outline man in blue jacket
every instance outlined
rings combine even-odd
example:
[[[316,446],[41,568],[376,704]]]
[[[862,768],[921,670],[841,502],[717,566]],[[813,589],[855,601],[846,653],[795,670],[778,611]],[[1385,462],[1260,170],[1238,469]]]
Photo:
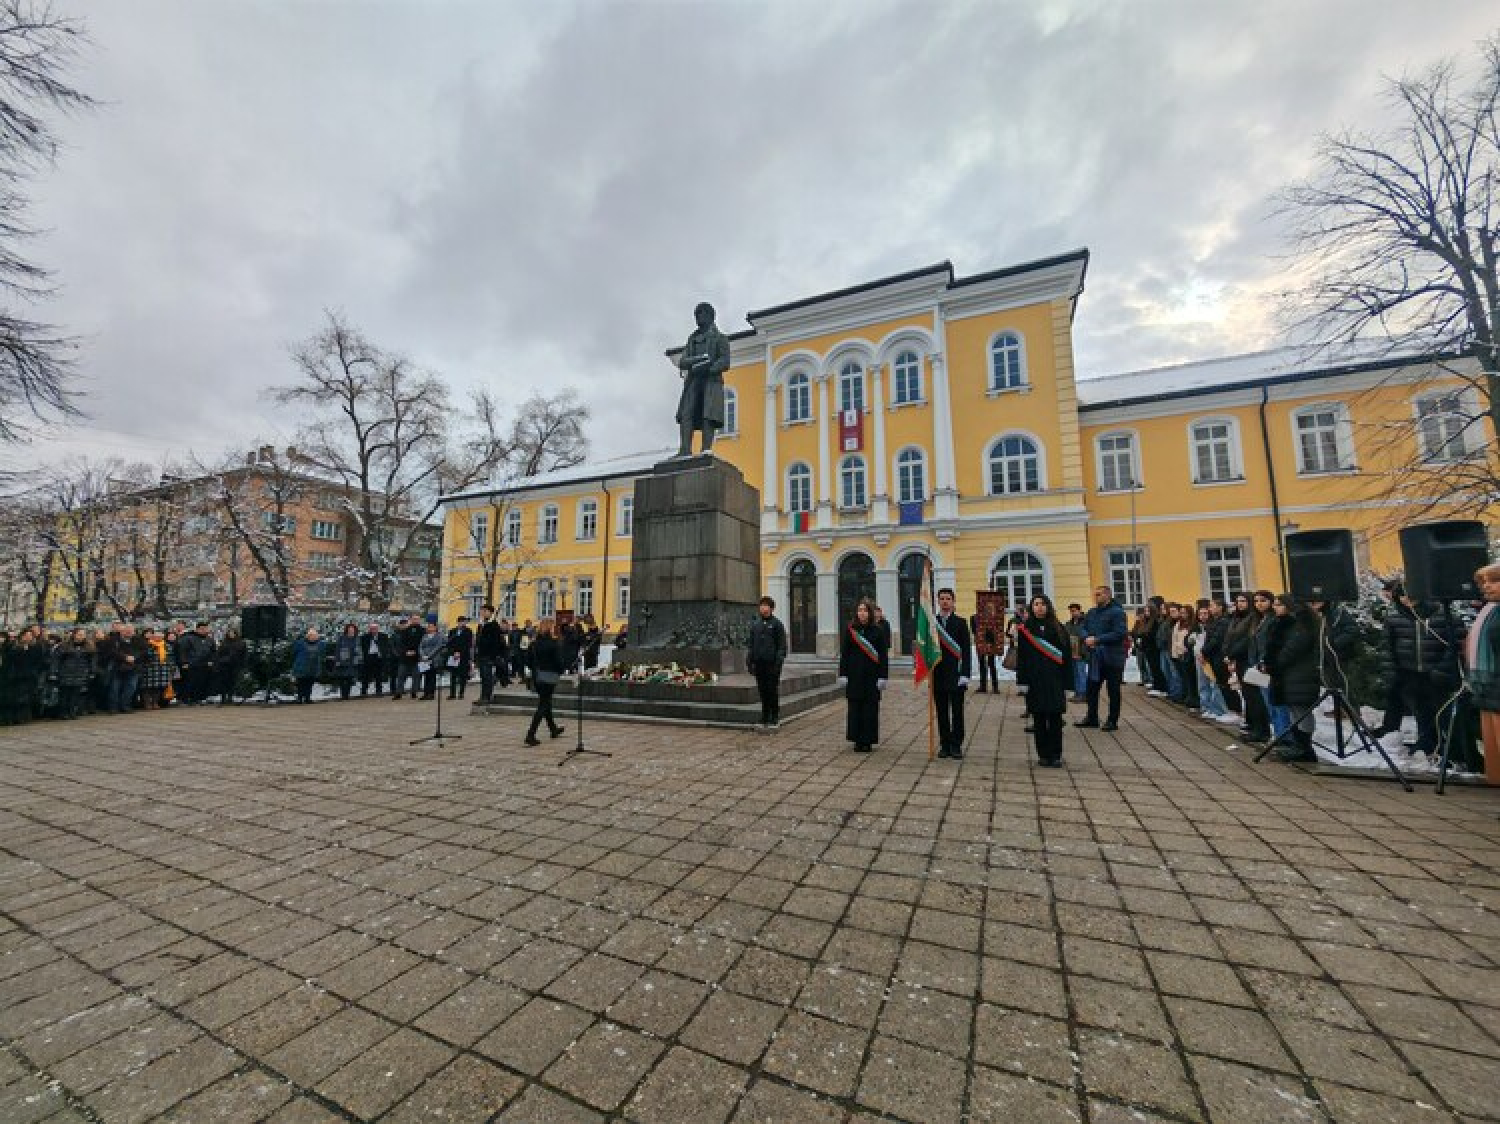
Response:
[[[1125,611],[1114,599],[1111,590],[1103,585],[1094,590],[1094,606],[1085,614],[1082,629],[1082,641],[1088,662],[1087,713],[1085,718],[1074,724],[1080,727],[1097,727],[1107,732],[1116,731],[1121,709],[1121,686],[1126,660],[1125,650],[1128,627]],[[1109,707],[1108,719],[1100,727],[1098,709],[1101,686],[1107,686]]]

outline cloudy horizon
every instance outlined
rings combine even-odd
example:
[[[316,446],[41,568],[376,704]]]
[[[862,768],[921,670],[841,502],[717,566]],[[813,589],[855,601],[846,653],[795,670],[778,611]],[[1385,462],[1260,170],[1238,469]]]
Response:
[[[1292,265],[1273,205],[1276,189],[1306,173],[1320,132],[1382,126],[1381,79],[1471,52],[1497,24],[1480,4],[1394,4],[994,3],[394,3],[147,2],[91,6],[58,0],[58,13],[84,21],[91,41],[68,77],[100,107],[57,124],[64,147],[56,167],[30,184],[42,237],[28,251],[55,272],[60,292],[42,314],[81,340],[87,420],[7,455],[17,467],[42,466],[69,452],[155,461],[173,451],[211,458],[262,441],[293,442],[295,427],[261,392],[292,377],[289,350],[336,308],[374,342],[448,378],[457,396],[486,385],[513,408],[535,391],[574,385],[594,409],[587,431],[597,458],[671,443],[677,381],[661,352],[686,337],[697,300],[713,301],[724,331],[744,329],[746,312],[946,260],[965,276],[1086,246],[1093,257],[1074,332],[1081,377],[1275,347],[1286,341],[1272,304]]]

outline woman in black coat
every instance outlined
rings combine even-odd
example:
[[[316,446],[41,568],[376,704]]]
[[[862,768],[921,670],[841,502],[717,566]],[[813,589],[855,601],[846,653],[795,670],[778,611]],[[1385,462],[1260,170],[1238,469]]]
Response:
[[[1317,757],[1312,744],[1316,718],[1315,708],[1321,693],[1318,644],[1319,626],[1315,616],[1307,606],[1298,603],[1290,593],[1276,595],[1273,601],[1273,618],[1267,631],[1263,663],[1271,681],[1269,688],[1273,705],[1288,709],[1290,746],[1278,753],[1283,760],[1316,762]]]
[[[846,626],[841,641],[839,682],[845,686],[847,713],[846,735],[856,752],[870,752],[879,739],[879,712],[880,696],[887,683],[889,671],[889,653],[884,631],[875,623],[869,602],[862,601],[856,606],[853,620]]]
[[[552,705],[554,691],[566,666],[561,645],[556,638],[552,619],[544,619],[537,627],[536,636],[527,649],[532,685],[537,695],[537,702],[524,745],[537,746],[540,742],[535,735],[544,720],[553,738],[558,738],[565,729],[554,720]]]
[[[1062,734],[1069,690],[1073,681],[1071,647],[1067,631],[1058,619],[1050,598],[1038,594],[1030,602],[1028,619],[1017,618],[1015,628],[1017,648],[1017,680],[1026,682],[1028,706],[1039,764],[1048,767],[1060,767],[1062,760]]]
[[[230,628],[226,633],[216,655],[214,669],[217,688],[223,705],[232,703],[248,653],[248,648],[238,629]]]

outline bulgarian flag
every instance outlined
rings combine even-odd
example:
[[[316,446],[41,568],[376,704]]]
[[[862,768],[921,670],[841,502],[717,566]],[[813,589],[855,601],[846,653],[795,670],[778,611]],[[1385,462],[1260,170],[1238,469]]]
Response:
[[[942,658],[942,650],[938,637],[932,593],[933,577],[930,557],[925,561],[916,610],[915,637],[913,648],[914,672],[914,683],[919,684],[927,677]]]
[[[792,531],[798,533],[804,533],[810,531],[810,513],[806,512],[797,512],[792,515]]]

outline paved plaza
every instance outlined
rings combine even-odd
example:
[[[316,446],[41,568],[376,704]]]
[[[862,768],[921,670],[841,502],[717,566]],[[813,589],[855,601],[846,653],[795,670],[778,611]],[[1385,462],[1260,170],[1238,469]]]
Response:
[[[526,1121],[1010,1121],[1438,1121],[1500,1118],[1500,793],[1314,776],[1224,749],[1228,738],[1130,690],[1121,734],[1068,731],[1065,770],[1032,769],[1014,697],[974,696],[968,759],[928,762],[922,697],[901,683],[887,695],[883,745],[866,757],[846,749],[841,705],[830,706],[771,735],[590,721],[588,745],[614,754],[557,764],[575,734],[528,751],[521,718],[453,716],[461,742],[409,746],[432,728],[431,705],[389,701],[167,712],[0,729],[0,1121]]]

